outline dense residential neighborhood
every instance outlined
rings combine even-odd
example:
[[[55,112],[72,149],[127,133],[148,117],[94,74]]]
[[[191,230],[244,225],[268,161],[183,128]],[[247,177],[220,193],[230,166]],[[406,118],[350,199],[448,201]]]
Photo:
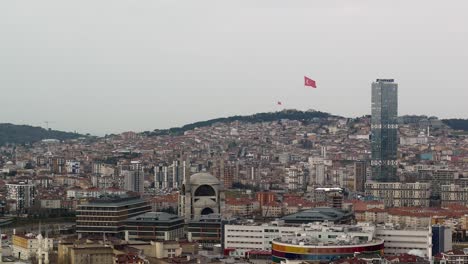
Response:
[[[46,139],[29,144],[6,144],[0,148],[1,199],[3,220],[19,224],[25,220],[45,223],[42,231],[38,228],[22,234],[10,232],[12,248],[11,257],[27,260],[38,259],[39,255],[57,259],[79,258],[79,254],[71,256],[63,247],[125,263],[132,258],[137,263],[190,263],[194,259],[215,263],[220,259],[235,258],[244,261],[275,261],[275,247],[295,241],[275,240],[283,232],[291,234],[303,232],[308,237],[325,228],[345,230],[359,224],[372,236],[368,239],[377,246],[382,238],[385,256],[394,257],[416,250],[422,259],[433,260],[450,257],[448,251],[464,247],[468,225],[468,138],[466,134],[453,130],[436,118],[423,116],[403,116],[398,119],[398,183],[371,181],[371,117],[349,118],[330,116],[308,120],[279,119],[267,122],[220,122],[186,131],[179,135],[156,135],[145,133],[129,132],[101,137],[84,137],[67,140]],[[73,232],[43,232],[47,222],[54,221],[60,226]],[[401,232],[420,242],[404,245],[398,243]],[[254,238],[242,232],[261,232],[263,237]],[[20,240],[37,246],[22,250]],[[123,216],[115,220],[109,210]],[[47,239],[61,242],[56,246]],[[268,236],[268,230],[279,233]]]

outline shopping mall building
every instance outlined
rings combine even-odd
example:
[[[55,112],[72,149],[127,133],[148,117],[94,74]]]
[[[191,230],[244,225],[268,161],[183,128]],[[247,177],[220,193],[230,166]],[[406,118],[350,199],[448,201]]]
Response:
[[[384,244],[384,240],[374,236],[374,231],[372,227],[367,228],[358,226],[316,226],[316,230],[303,231],[292,236],[285,236],[274,239],[272,245],[272,259],[274,263],[278,263],[290,261],[305,261],[321,263],[336,260],[342,258],[350,257],[362,253],[383,255]]]

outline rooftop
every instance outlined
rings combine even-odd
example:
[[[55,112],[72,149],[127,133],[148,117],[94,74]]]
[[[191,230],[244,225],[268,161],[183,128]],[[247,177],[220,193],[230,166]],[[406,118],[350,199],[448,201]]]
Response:
[[[287,222],[296,221],[306,221],[310,222],[321,221],[338,221],[352,216],[352,213],[339,209],[335,208],[323,207],[314,208],[302,211],[289,215],[283,217],[282,220]]]
[[[153,222],[151,223],[158,222],[165,222],[183,220],[183,219],[176,215],[163,212],[149,212],[129,218],[127,221],[136,222]]]
[[[347,235],[339,236],[335,239],[331,240],[325,240],[318,238],[310,236],[305,235],[300,237],[294,236],[285,236],[275,239],[273,241],[287,244],[303,246],[318,246],[322,247],[333,246],[349,246],[353,245],[376,244],[383,244],[384,240],[379,238],[375,238],[370,241],[365,240],[353,239]]]
[[[131,205],[144,202],[146,201],[142,199],[138,196],[118,195],[110,195],[102,197],[91,200],[88,204],[82,204],[77,206],[80,207],[88,207],[92,206],[101,207],[116,207],[130,205]]]

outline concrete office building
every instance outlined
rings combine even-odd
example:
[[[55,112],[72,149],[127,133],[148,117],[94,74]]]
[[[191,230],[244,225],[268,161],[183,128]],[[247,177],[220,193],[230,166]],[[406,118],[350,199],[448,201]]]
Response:
[[[224,243],[224,226],[227,224],[233,223],[235,219],[224,219],[218,214],[210,214],[208,215],[203,215],[195,219],[189,221],[187,225],[188,236],[187,237],[189,242],[196,242],[200,244],[203,248],[208,249],[212,249],[215,245]]]
[[[127,219],[147,212],[151,211],[151,205],[146,201],[136,196],[106,196],[106,197],[95,199],[86,204],[81,204],[77,206],[76,217],[76,231],[79,236],[97,236],[102,237],[103,235],[123,238]]]
[[[446,251],[452,250],[453,246],[452,241],[452,228],[448,227],[449,226],[437,225],[433,225],[432,228],[432,254],[433,256],[443,252],[448,252]]]
[[[172,240],[177,240],[184,237],[184,219],[176,215],[170,214],[163,212],[149,212],[131,217],[125,221],[125,239],[149,241],[163,240],[165,241]]]

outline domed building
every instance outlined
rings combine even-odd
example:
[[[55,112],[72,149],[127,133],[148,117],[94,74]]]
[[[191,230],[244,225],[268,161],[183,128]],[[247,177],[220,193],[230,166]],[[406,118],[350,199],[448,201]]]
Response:
[[[217,214],[221,214],[224,207],[225,197],[223,186],[217,178],[208,173],[203,172],[191,175],[190,178],[185,180],[182,186],[179,198],[179,215],[183,217],[186,222],[195,219],[199,219],[201,215]]]

